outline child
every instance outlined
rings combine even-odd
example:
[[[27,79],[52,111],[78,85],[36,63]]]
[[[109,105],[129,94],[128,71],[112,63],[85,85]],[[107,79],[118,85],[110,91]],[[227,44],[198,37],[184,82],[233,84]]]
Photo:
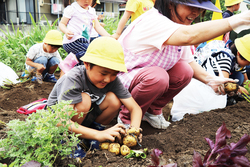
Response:
[[[97,19],[96,13],[94,9],[89,5],[92,5],[92,0],[78,0],[70,5],[68,4],[70,3],[64,4],[66,8],[65,8],[63,16],[59,24],[59,27],[61,31],[65,34],[63,40],[63,47],[67,53],[71,52],[75,54],[81,65],[82,63],[79,57],[82,57],[85,53],[89,44],[90,40],[90,36],[92,27],[94,27],[98,34],[99,34],[103,36],[110,36],[110,34],[106,32],[106,30],[102,27]]]
[[[222,18],[226,18],[232,16],[234,11],[238,11],[240,7],[240,3],[244,0],[225,0],[225,5],[227,10],[223,12],[222,16],[224,17]]]
[[[208,64],[211,65],[216,75],[219,75],[219,71],[218,71],[216,63],[217,63],[222,72],[222,75],[226,78],[238,79],[239,80],[238,84],[240,85],[239,93],[240,93],[244,92],[248,94],[247,90],[243,87],[242,86],[244,81],[248,80],[248,77],[246,73],[246,66],[250,65],[250,49],[248,45],[250,41],[250,34],[249,34],[235,40],[235,44],[234,44],[229,48],[232,52],[229,56],[223,53],[221,53],[218,55],[213,58],[215,59],[208,59],[207,63],[202,67],[206,68]]]
[[[84,65],[80,65],[75,67],[61,77],[55,85],[51,93],[50,93],[47,105],[50,106],[54,105],[62,100],[73,100],[71,104],[74,110],[76,110],[78,114],[71,119],[72,122],[76,122],[80,125],[78,129],[73,124],[72,130],[77,134],[81,134],[80,138],[96,140],[102,142],[107,140],[114,141],[115,137],[119,137],[120,135],[119,131],[124,132],[121,128],[125,126],[118,124],[110,128],[103,131],[98,131],[89,127],[91,126],[94,121],[100,124],[108,125],[118,113],[122,103],[131,112],[131,126],[138,128],[140,127],[142,113],[141,109],[131,96],[127,89],[123,86],[118,77],[116,77],[119,72],[127,72],[127,70],[124,61],[124,56],[122,48],[118,41],[110,37],[99,37],[91,42],[85,55],[81,59],[84,63]],[[82,113],[83,117],[79,118]]]
[[[126,9],[119,23],[115,34],[111,35],[116,39],[118,39],[122,32],[127,22],[131,15],[131,22],[132,22],[138,17],[142,14],[144,13],[153,7],[154,5],[155,0],[128,0],[126,4]]]
[[[46,35],[43,41],[43,43],[39,43],[32,46],[29,50],[26,56],[27,56],[26,63],[26,68],[28,72],[32,72],[35,68],[36,73],[36,77],[33,79],[36,79],[40,84],[43,81],[52,82],[56,84],[57,80],[54,75],[55,70],[57,69],[58,65],[62,59],[58,51],[58,50],[62,45],[62,36],[60,32],[56,30],[50,30]]]

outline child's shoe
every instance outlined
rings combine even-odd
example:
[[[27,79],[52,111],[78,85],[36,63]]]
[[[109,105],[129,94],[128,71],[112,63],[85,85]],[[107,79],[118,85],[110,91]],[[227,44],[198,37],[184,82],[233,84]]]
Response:
[[[81,144],[77,144],[76,149],[73,151],[73,155],[71,154],[70,153],[70,157],[75,158],[84,158],[86,155],[86,151],[79,145]]]
[[[43,80],[43,81],[55,83],[57,82],[57,80],[54,75],[55,74],[51,74],[47,73],[44,79]]]
[[[30,75],[24,72],[22,72],[21,77],[26,78],[30,77],[28,76]]]
[[[165,119],[162,114],[158,115],[154,115],[147,112],[146,111],[145,115],[144,115],[142,120],[146,121],[153,127],[159,129],[167,129],[167,128],[171,123],[165,120]]]
[[[42,74],[37,73],[36,76],[36,81],[40,84],[44,83],[43,82],[43,78]]]

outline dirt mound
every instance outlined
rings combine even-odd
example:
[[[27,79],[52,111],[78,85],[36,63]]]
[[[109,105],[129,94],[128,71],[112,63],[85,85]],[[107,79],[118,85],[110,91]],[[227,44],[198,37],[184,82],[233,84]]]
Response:
[[[194,150],[198,152],[203,156],[209,148],[209,147],[204,138],[206,137],[215,140],[215,134],[218,128],[225,122],[227,127],[232,132],[232,138],[227,142],[236,142],[245,134],[250,134],[250,126],[249,122],[250,112],[250,104],[244,100],[235,105],[213,111],[201,113],[197,115],[190,115],[186,114],[183,120],[177,122],[173,122],[166,130],[159,130],[152,128],[147,122],[142,122],[143,134],[142,149],[147,147],[150,151],[154,148],[157,148],[163,151],[163,157],[166,164],[175,162],[178,163],[178,167],[187,167],[192,166],[192,158]],[[43,84],[40,84],[32,82],[29,82],[16,85],[9,90],[0,88],[0,120],[7,123],[11,120],[16,119],[24,120],[27,116],[17,113],[16,110],[21,106],[42,98],[47,98],[54,85],[53,83],[44,82]],[[146,159],[135,159],[137,158],[126,159],[121,156],[116,156],[113,154],[106,151],[93,151],[85,158],[80,166],[104,166],[114,167],[121,166],[147,166],[151,164],[150,155],[148,155]],[[53,166],[67,166],[67,162],[63,160],[57,160]],[[168,118],[171,105],[167,105],[164,109],[164,115],[167,120]],[[0,126],[0,138],[5,136],[4,128]],[[248,152],[246,156],[250,160],[250,150],[249,148],[250,144],[248,144]],[[111,125],[115,124],[117,120],[113,120]],[[138,145],[135,149],[140,149]]]

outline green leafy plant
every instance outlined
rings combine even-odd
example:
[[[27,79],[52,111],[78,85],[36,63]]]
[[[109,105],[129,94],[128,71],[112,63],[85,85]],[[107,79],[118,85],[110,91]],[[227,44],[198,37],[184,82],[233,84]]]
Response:
[[[250,92],[250,80],[248,80],[243,83],[244,88],[248,91],[249,94]],[[250,103],[250,98],[245,92],[241,92],[244,93],[242,95],[246,100],[247,101]]]
[[[74,110],[70,107],[69,108],[70,101],[63,101],[56,105],[52,106],[52,110],[50,109],[46,110],[39,110],[35,113],[28,116],[25,121],[15,120],[11,121],[6,125],[8,129],[6,138],[0,140],[0,157],[4,158],[9,158],[13,160],[12,165],[16,166],[20,166],[25,163],[34,160],[44,165],[51,166],[59,155],[63,157],[68,157],[72,152],[79,141],[78,137],[74,133],[70,133],[68,129],[70,125],[69,120],[76,114]],[[69,111],[73,111],[71,115],[67,115]],[[60,122],[63,126],[56,126]]]
[[[115,33],[119,22],[121,18],[122,17],[117,16],[119,17],[113,18],[109,17],[105,17],[103,20],[103,22],[105,25],[104,27],[107,32],[112,35],[113,34]],[[129,20],[127,24],[131,23],[130,22]]]
[[[19,26],[16,30],[15,27],[12,22],[11,27],[13,29],[9,29],[9,26],[5,25],[5,30],[1,29],[0,30],[4,35],[0,37],[0,61],[12,68],[15,72],[24,71],[25,67],[25,65],[26,55],[30,47],[35,44],[38,43],[42,42],[47,32],[52,29],[57,29],[56,22],[57,24],[57,20],[51,25],[50,26],[48,20],[45,15],[37,22],[35,22],[31,14],[30,15],[30,16],[32,23],[30,30],[31,31],[27,31],[27,26],[23,24],[20,26],[21,30],[20,31]],[[67,55],[66,51],[62,48],[59,48],[58,50],[62,58],[65,58]],[[40,20],[44,18],[47,22],[47,25],[40,24]]]

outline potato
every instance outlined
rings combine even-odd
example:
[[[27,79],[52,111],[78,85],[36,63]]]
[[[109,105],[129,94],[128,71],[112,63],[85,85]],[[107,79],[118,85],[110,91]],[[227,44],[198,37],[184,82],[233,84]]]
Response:
[[[120,149],[120,153],[124,156],[128,155],[130,152],[130,148],[128,146],[124,145],[122,145]]]
[[[116,154],[116,155],[120,154],[120,144],[118,143],[113,143],[109,144],[109,146],[108,151]]]
[[[135,134],[133,135],[139,136],[140,134],[140,129],[138,128],[133,127],[131,128],[127,131],[128,136],[130,134]]]
[[[238,89],[239,89],[239,85],[235,83],[229,82],[228,82],[224,84],[224,89],[227,94],[228,94],[232,92],[237,93]]]
[[[131,135],[126,135],[123,139],[123,144],[129,147],[133,147],[137,145],[137,142],[135,138],[137,137],[135,135],[135,137]]]
[[[108,142],[102,142],[104,143],[100,143],[99,148],[102,150],[108,150],[110,143]]]

